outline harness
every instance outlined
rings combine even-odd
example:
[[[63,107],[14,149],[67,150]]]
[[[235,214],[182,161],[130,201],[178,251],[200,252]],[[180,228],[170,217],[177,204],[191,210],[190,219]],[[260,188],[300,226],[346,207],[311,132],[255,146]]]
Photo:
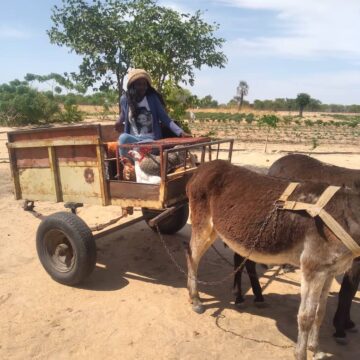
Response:
[[[355,241],[344,229],[324,208],[334,195],[340,188],[339,186],[328,186],[318,200],[316,204],[312,204],[296,201],[291,201],[287,200],[296,188],[299,183],[295,182],[291,182],[287,187],[278,200],[280,203],[278,208],[281,210],[298,211],[306,211],[312,218],[319,216],[322,220],[334,234],[354,255],[356,257],[360,256],[360,246]]]

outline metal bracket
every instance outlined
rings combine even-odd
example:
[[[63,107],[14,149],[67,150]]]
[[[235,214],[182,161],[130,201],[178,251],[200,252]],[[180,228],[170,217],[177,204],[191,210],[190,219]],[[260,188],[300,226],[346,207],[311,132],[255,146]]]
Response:
[[[73,214],[76,214],[76,209],[79,207],[83,207],[83,203],[70,202],[66,202],[64,205],[65,208],[69,208]]]

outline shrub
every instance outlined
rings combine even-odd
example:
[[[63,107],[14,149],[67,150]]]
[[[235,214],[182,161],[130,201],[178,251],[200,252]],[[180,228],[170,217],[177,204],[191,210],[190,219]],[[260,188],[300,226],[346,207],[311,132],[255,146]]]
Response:
[[[83,114],[78,108],[76,105],[65,103],[64,106],[64,110],[58,114],[58,115],[54,120],[56,121],[68,123],[75,122],[79,122],[83,120]]]
[[[43,93],[32,88],[25,82],[15,80],[7,84],[0,85],[0,124],[5,125],[15,125],[36,124],[44,122],[49,122],[60,110],[58,104],[51,93]]]

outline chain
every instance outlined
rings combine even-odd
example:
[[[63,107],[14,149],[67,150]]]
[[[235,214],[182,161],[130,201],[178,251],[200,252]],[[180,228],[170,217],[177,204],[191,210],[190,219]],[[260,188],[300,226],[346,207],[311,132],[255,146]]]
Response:
[[[272,233],[275,237],[276,229],[276,225],[278,214],[277,210],[279,209],[278,203],[274,202],[272,210],[269,213],[262,224],[256,237],[253,243],[253,245],[248,254],[237,268],[229,274],[219,280],[215,281],[203,281],[196,278],[189,278],[196,281],[200,284],[212,286],[218,285],[222,283],[229,278],[233,276],[242,269],[246,262],[249,258],[254,250],[259,240],[263,233],[263,232],[275,213],[275,223],[273,226],[273,231]],[[159,229],[158,223],[156,226],[157,232],[162,243],[165,249],[171,260],[180,272],[187,278],[189,277],[187,272],[176,260],[167,245]]]

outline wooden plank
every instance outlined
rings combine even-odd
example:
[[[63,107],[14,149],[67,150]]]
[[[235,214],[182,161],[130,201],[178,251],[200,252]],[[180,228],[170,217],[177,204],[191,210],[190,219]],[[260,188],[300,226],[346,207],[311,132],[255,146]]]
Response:
[[[166,196],[164,200],[165,205],[168,206],[177,202],[178,201],[186,199],[186,186],[187,182],[191,179],[192,173],[186,173],[181,177],[177,178],[167,182],[166,185],[167,191]]]
[[[16,153],[16,161],[18,169],[25,168],[35,168],[33,167],[42,168],[49,168],[50,166],[48,152],[47,148],[29,148],[27,149],[13,149]]]
[[[55,148],[53,147],[48,147],[48,152],[50,167],[54,186],[56,199],[57,203],[62,201],[62,194],[60,180],[58,166],[56,159],[55,152]]]
[[[97,164],[99,177],[101,194],[102,204],[104,206],[109,205],[110,201],[109,200],[109,190],[108,183],[106,180],[105,170],[104,157],[104,151],[103,147],[100,143],[100,139],[99,142],[96,148],[97,160]]]
[[[154,209],[163,209],[164,207],[164,203],[158,200],[153,200],[133,199],[113,198],[111,196],[110,202],[111,200],[111,205],[114,205],[124,207],[144,207]]]
[[[139,216],[139,217],[128,221],[113,227],[95,234],[94,235],[94,239],[96,240],[103,237],[108,235],[112,233],[120,230],[139,222],[145,219],[144,218],[143,216]]]
[[[110,195],[111,199],[121,199],[136,200],[155,201],[159,201],[159,190],[160,186],[158,185],[137,183],[128,181],[109,181],[110,189]]]
[[[66,126],[47,128],[43,128],[31,129],[12,131],[8,132],[8,138],[10,143],[21,141],[41,140],[48,139],[69,139],[73,138],[80,139],[80,138],[97,139],[100,135],[100,125],[98,124],[85,125],[81,125],[71,126]]]
[[[72,165],[80,163],[83,164],[88,164],[88,166],[96,166],[98,161],[97,157],[96,146],[80,145],[75,146],[61,146],[56,149],[56,153],[58,162],[63,165],[66,164]]]
[[[176,171],[176,172],[169,174],[167,174],[167,180],[172,180],[181,177],[185,174],[191,174],[191,175],[198,169],[196,168],[191,168],[189,169]]]
[[[100,133],[101,141],[104,142],[117,142],[119,137],[119,134],[123,132],[124,127],[122,123],[121,126],[120,133],[116,131],[114,126],[113,124],[105,125],[102,124],[100,129]]]
[[[61,146],[69,146],[92,145],[96,145],[98,141],[94,139],[95,140],[84,139],[86,140],[71,138],[73,139],[54,140],[50,139],[44,140],[30,140],[25,142],[8,143],[8,147],[11,148],[34,148],[38,147]]]
[[[22,198],[22,197],[19,174],[17,165],[17,161],[16,157],[15,150],[8,147],[8,150],[10,162],[11,175],[13,180],[14,186],[14,191],[15,199],[18,200]]]
[[[320,217],[329,228],[335,235],[354,255],[356,257],[360,256],[360,247],[356,242],[344,229],[333,217],[324,210],[322,209],[319,214]]]

